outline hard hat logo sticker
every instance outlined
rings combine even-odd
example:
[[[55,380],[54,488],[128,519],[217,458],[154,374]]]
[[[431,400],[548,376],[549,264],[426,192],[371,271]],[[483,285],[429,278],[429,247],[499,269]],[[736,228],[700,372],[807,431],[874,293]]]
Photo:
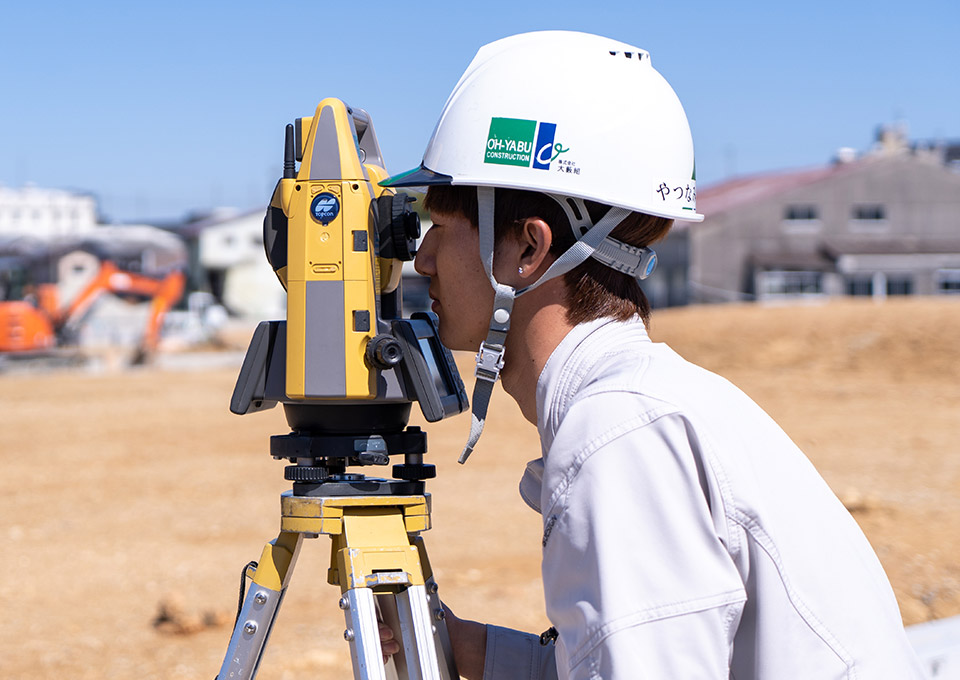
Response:
[[[317,195],[313,200],[311,204],[311,216],[325,226],[339,215],[340,206],[339,201],[333,194],[325,192]]]
[[[555,142],[556,124],[531,120],[504,118],[491,118],[484,158],[485,163],[531,167],[535,169],[549,170],[552,161],[569,149]]]

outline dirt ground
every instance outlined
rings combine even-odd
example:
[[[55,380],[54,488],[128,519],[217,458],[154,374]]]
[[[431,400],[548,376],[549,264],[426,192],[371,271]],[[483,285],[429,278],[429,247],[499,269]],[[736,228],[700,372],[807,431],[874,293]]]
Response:
[[[240,570],[278,530],[279,494],[286,489],[282,466],[268,455],[268,436],[287,431],[280,409],[238,418],[227,410],[238,367],[185,370],[84,371],[0,375],[0,532],[5,576],[0,581],[0,676],[7,678],[214,678],[220,666],[235,613]],[[960,613],[960,300],[915,299],[792,307],[731,306],[669,310],[655,314],[652,335],[692,360],[731,379],[768,410],[803,449],[859,521],[888,572],[907,624]],[[540,519],[522,503],[515,489],[526,461],[539,455],[536,433],[502,392],[495,395],[484,440],[465,468],[455,461],[470,424],[466,415],[429,427],[430,457],[440,473],[427,487],[433,495],[434,528],[425,535],[445,600],[461,615],[539,632],[547,627],[539,581]],[[336,589],[326,584],[327,538],[306,542],[258,678],[344,677],[349,661]],[[469,357],[461,357],[469,389]],[[154,625],[162,610],[169,621]]]

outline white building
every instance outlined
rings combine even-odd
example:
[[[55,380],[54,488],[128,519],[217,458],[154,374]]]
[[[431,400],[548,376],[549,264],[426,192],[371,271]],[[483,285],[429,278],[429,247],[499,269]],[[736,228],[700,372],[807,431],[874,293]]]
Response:
[[[31,186],[16,189],[0,186],[0,234],[21,234],[45,238],[82,235],[94,229],[97,224],[97,203],[93,196],[54,189],[48,189]]]
[[[286,307],[286,293],[265,256],[263,240],[263,210],[257,210],[225,218],[217,217],[194,226],[199,229],[199,264],[206,272],[215,296],[234,314],[247,318],[284,318]]]

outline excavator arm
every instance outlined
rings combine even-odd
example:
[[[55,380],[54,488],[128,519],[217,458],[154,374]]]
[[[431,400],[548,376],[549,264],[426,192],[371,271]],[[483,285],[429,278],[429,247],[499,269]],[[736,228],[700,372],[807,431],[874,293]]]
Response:
[[[105,293],[110,293],[120,296],[133,296],[151,299],[150,310],[146,327],[133,363],[141,363],[153,353],[159,341],[160,333],[166,313],[179,301],[183,294],[185,285],[185,275],[180,271],[173,271],[162,278],[155,278],[137,273],[120,270],[115,264],[109,261],[104,261],[98,273],[82,291],[76,295],[69,305],[60,312],[54,320],[54,326],[59,330],[72,323],[77,323],[85,316],[99,296]]]
[[[156,349],[166,313],[178,302],[183,294],[185,283],[185,278],[182,272],[174,271],[158,282],[158,287],[153,295],[147,325],[137,353],[134,359],[134,363],[139,364],[144,362]]]

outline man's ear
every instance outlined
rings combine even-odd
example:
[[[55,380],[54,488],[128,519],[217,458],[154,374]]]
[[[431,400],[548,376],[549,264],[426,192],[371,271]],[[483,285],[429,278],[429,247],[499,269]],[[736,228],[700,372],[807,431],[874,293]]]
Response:
[[[537,280],[556,259],[549,254],[553,239],[552,229],[544,220],[536,217],[525,218],[520,235],[520,244],[521,248],[519,265],[520,269],[520,277],[530,283]]]

